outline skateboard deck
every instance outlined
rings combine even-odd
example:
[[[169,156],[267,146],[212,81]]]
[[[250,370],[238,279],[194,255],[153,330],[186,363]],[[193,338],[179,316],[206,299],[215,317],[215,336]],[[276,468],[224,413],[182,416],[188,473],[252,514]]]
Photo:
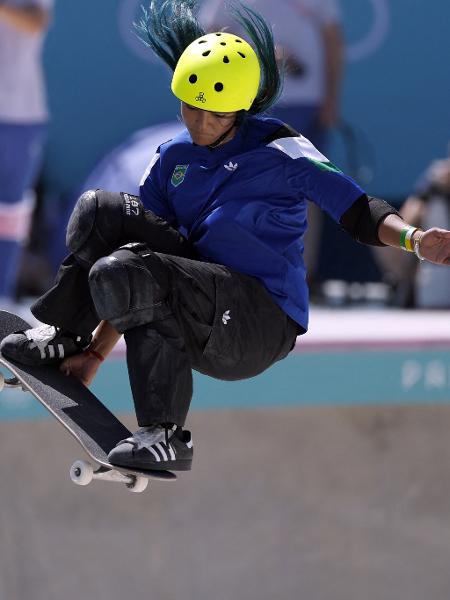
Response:
[[[13,375],[13,379],[6,379],[5,375],[0,374],[0,389],[5,384],[10,387],[19,387],[31,393],[69,432],[78,442],[89,456],[96,464],[97,469],[85,461],[78,461],[71,467],[71,478],[76,484],[85,485],[94,478],[114,481],[123,481],[131,491],[144,491],[149,478],[176,480],[176,475],[170,471],[142,470],[119,467],[110,464],[107,457],[109,452],[118,442],[131,436],[131,433],[86,386],[73,376],[67,376],[59,371],[58,367],[49,365],[35,366],[23,365],[3,357],[0,352],[0,366],[4,367]],[[32,327],[25,321],[12,313],[0,311],[0,341],[11,333]]]

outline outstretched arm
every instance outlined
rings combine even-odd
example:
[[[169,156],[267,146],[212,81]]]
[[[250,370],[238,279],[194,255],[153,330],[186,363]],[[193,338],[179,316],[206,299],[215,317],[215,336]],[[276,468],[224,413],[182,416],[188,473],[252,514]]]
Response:
[[[450,265],[450,231],[439,228],[432,228],[425,231],[408,224],[393,207],[383,200],[369,197],[363,193],[341,217],[340,222],[344,229],[357,241],[364,244],[379,246],[387,245],[396,248],[401,248],[417,254],[418,258],[427,260],[437,264]]]
[[[418,229],[415,230],[411,237],[411,248],[416,247],[419,257],[437,264],[450,265],[450,231],[439,228],[432,228],[425,231]],[[410,226],[400,217],[394,214],[390,214],[380,224],[378,230],[378,236],[381,242],[390,246],[401,248],[402,233],[408,228],[415,229]]]

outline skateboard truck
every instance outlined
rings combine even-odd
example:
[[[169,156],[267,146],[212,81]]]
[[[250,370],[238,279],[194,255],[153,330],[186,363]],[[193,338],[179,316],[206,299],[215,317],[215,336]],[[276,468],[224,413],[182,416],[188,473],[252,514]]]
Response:
[[[94,479],[100,479],[106,481],[120,482],[125,483],[126,487],[132,492],[138,493],[143,492],[147,487],[149,479],[136,473],[136,475],[101,466],[95,470],[91,462],[84,460],[76,460],[70,468],[70,478],[75,484],[83,486],[88,485]]]
[[[75,484],[83,486],[87,485],[95,479],[100,479],[106,481],[120,482],[125,484],[128,489],[133,492],[138,493],[145,491],[148,485],[148,478],[138,474],[130,474],[111,468],[100,465],[95,469],[90,461],[82,460],[75,461],[70,469],[70,478]],[[0,392],[4,389],[13,388],[20,388],[25,391],[27,390],[17,377],[6,378],[0,371]]]

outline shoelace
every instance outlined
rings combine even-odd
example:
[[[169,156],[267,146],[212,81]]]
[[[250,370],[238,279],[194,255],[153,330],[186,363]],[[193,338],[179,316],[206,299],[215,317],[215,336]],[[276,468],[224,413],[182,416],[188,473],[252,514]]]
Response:
[[[172,428],[168,429],[170,428],[167,426],[164,427],[165,431],[165,439],[166,447],[169,447],[169,433],[168,435],[169,430],[172,431]]]
[[[24,332],[29,341],[31,342],[30,347],[32,349],[36,347],[39,351],[41,355],[41,357],[45,357],[45,350],[53,339],[55,338],[58,332],[58,328],[53,326],[44,324],[44,325],[28,330]]]
[[[116,445],[116,447],[124,443],[129,443],[135,449],[145,448],[149,444],[145,440],[149,433],[147,428],[140,428],[146,430],[145,432],[140,430],[136,432],[130,437],[120,441]],[[174,432],[173,428],[166,425],[163,427],[157,426],[152,429],[164,429],[165,444],[169,449],[169,439],[170,441],[169,432],[175,433]],[[149,445],[153,445],[159,441],[155,437],[155,441]]]
[[[30,329],[24,331],[25,335],[29,340],[38,344],[47,344],[54,339],[59,329],[51,325],[43,324],[43,325]]]

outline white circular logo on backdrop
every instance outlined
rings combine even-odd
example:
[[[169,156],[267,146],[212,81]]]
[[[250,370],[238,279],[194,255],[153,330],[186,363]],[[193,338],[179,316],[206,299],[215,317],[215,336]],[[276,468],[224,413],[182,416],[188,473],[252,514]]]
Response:
[[[369,0],[372,7],[372,22],[371,27],[361,39],[348,45],[346,52],[347,61],[353,62],[360,61],[373,54],[382,46],[390,27],[390,15],[387,0]]]
[[[390,17],[388,4],[387,0],[368,0],[371,6],[372,18],[371,28],[358,40],[349,44],[346,50],[346,56],[349,62],[354,62],[362,60],[376,52],[382,45],[387,35],[390,25]],[[141,6],[145,4],[145,0],[124,0],[119,9],[119,28],[121,36],[126,46],[136,55],[143,60],[154,63],[160,62],[151,49],[142,43],[137,36],[133,25],[141,16]]]

